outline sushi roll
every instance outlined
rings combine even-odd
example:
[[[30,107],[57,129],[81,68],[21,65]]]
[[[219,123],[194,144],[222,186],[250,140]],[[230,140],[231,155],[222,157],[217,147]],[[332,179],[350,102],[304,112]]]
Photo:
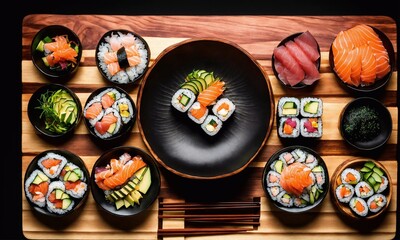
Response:
[[[280,118],[278,130],[278,135],[283,138],[297,138],[300,134],[300,122],[298,118],[291,118],[284,117]]]
[[[279,186],[270,186],[272,187],[267,187],[267,191],[272,200],[276,201],[277,199],[277,197],[282,190],[283,189]]]
[[[322,167],[323,166],[318,165],[312,169],[312,172],[315,178],[315,182],[318,188],[321,189],[322,189],[324,184],[326,180],[325,172]]]
[[[117,109],[111,108],[107,108],[105,111],[103,118],[94,125],[94,131],[97,136],[102,139],[106,139],[111,137],[119,132],[121,125],[121,117]]]
[[[306,154],[300,149],[296,149],[291,152],[291,153],[293,157],[296,162],[301,162],[301,163],[305,161],[306,157]]]
[[[367,198],[373,195],[374,194],[374,190],[372,188],[368,183],[364,181],[360,181],[354,188],[355,188],[355,193],[357,197],[363,198]]]
[[[287,207],[292,207],[293,205],[293,200],[294,200],[292,196],[285,191],[284,190],[278,194],[277,197],[277,202],[281,204],[282,206]]]
[[[227,98],[220,98],[213,107],[212,110],[214,114],[215,115],[221,119],[221,121],[225,121],[233,114],[235,110],[235,106],[232,101]]]
[[[369,211],[373,212],[374,213],[378,212],[387,204],[387,200],[385,196],[381,194],[374,194],[376,195],[372,195],[367,201],[367,203]]]
[[[305,161],[304,164],[311,169],[315,168],[318,164],[318,162],[317,158],[313,155],[309,153],[308,153]]]
[[[178,89],[180,90],[176,91],[171,100],[171,103],[174,108],[181,112],[186,112],[194,102],[196,99],[196,98],[195,94],[191,91],[187,89]]]
[[[298,116],[300,111],[299,112],[300,106],[300,102],[298,98],[290,97],[283,97],[279,99],[277,109],[278,107],[278,116],[281,117],[296,117]]]
[[[48,192],[46,198],[46,203],[48,211],[54,213],[62,215],[73,209],[74,203],[73,199],[65,192],[65,187],[62,181],[54,181],[50,183]]]
[[[337,199],[341,202],[345,203],[349,203],[351,199],[354,195],[354,188],[352,185],[345,183],[344,184],[340,184],[336,189],[335,192]]]
[[[35,169],[25,181],[25,192],[28,199],[33,203],[40,207],[44,207],[46,203],[46,196],[48,192],[50,182],[50,178],[46,176],[43,172],[37,169]]]
[[[271,169],[280,174],[285,166],[287,165],[285,161],[283,160],[277,159],[279,160],[276,160],[270,165]]]
[[[95,98],[99,99],[101,101],[103,109],[106,109],[113,106],[112,105],[116,102],[115,101],[126,95],[120,93],[117,89],[113,88],[107,88],[97,95]]]
[[[201,127],[204,131],[206,133],[210,136],[214,136],[215,135],[219,132],[222,127],[222,122],[217,116],[213,115],[208,115],[205,120],[201,125]]]
[[[293,202],[294,206],[301,208],[307,206],[307,201],[306,201],[303,199],[299,197],[295,197],[297,198],[294,198]]]
[[[91,126],[94,126],[96,122],[100,120],[103,116],[104,114],[104,110],[102,106],[101,100],[100,100],[96,98],[87,103],[84,109],[84,116],[89,122]]]
[[[320,98],[316,98],[309,97],[305,98],[301,98],[300,107],[300,114],[304,117],[321,117],[322,115],[323,109],[323,104],[321,99]]]
[[[359,197],[353,197],[350,201],[349,205],[352,211],[356,213],[358,215],[363,217],[367,215],[368,213],[368,208],[367,204],[364,199],[363,199]]]
[[[387,177],[383,176],[381,176],[382,181],[381,182],[377,191],[375,192],[377,193],[381,193],[387,189],[388,185],[388,181]]]
[[[131,101],[126,97],[122,97],[115,101],[115,102],[112,107],[118,110],[121,117],[122,122],[125,124],[126,124],[132,119],[135,114],[133,106]]]
[[[281,175],[278,173],[274,171],[269,171],[266,177],[267,182],[267,186],[269,187],[276,186],[280,186],[280,181]]]
[[[345,168],[341,174],[341,179],[342,183],[347,183],[352,185],[356,185],[361,179],[361,177],[360,173],[356,170],[352,168]]]
[[[308,138],[320,138],[322,135],[322,120],[319,116],[318,118],[305,118],[301,119],[300,124],[300,131],[302,136]]]
[[[47,176],[52,179],[58,177],[66,163],[67,163],[67,159],[64,157],[60,155],[55,153],[49,152],[38,160],[38,165]]]
[[[285,153],[281,153],[279,156],[279,159],[283,161],[284,161],[285,165],[288,165],[294,162],[295,160],[295,159],[291,153],[289,152],[283,152]]]
[[[67,163],[60,175],[60,180],[64,182],[65,188],[66,193],[75,198],[82,198],[85,193],[87,190],[87,183],[84,181],[86,180],[83,171],[77,166],[72,163]]]
[[[198,102],[197,101],[193,103],[193,104],[189,109],[187,112],[188,115],[191,120],[198,124],[202,124],[206,118],[208,114],[209,111],[208,108],[202,105]]]

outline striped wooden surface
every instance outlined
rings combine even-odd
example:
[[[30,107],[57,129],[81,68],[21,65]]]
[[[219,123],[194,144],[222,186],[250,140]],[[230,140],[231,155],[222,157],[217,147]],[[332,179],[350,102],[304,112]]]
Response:
[[[65,25],[77,33],[84,47],[82,63],[75,76],[65,84],[75,91],[83,105],[91,92],[97,88],[111,84],[103,79],[95,65],[94,50],[99,39],[106,31],[119,28],[129,29],[141,35],[148,43],[151,49],[151,65],[156,57],[167,47],[188,38],[205,37],[225,38],[236,43],[252,54],[269,76],[275,101],[284,96],[314,96],[322,98],[324,104],[323,125],[323,137],[312,147],[326,161],[330,175],[343,160],[363,156],[363,153],[353,149],[344,142],[338,130],[338,117],[342,109],[354,96],[343,90],[337,82],[329,66],[328,53],[330,45],[338,32],[360,23],[368,24],[377,28],[387,34],[397,54],[397,31],[395,22],[390,18],[382,16],[134,16],[112,15],[55,15],[39,14],[26,16],[23,21],[22,38],[22,120],[22,179],[29,163],[38,153],[50,149],[67,149],[78,155],[84,160],[89,171],[100,154],[113,146],[100,146],[91,141],[83,122],[77,128],[73,137],[65,142],[56,143],[45,140],[36,135],[27,115],[27,105],[31,95],[39,87],[48,82],[35,68],[30,59],[30,43],[35,33],[45,26],[55,24]],[[393,122],[393,131],[390,139],[381,151],[368,156],[380,161],[389,171],[393,181],[393,197],[386,215],[378,222],[366,223],[349,221],[339,215],[328,195],[320,208],[309,213],[293,216],[279,211],[269,204],[261,187],[261,174],[266,161],[276,151],[284,147],[277,136],[275,123],[266,144],[255,159],[244,171],[231,177],[212,181],[199,181],[181,178],[160,167],[162,180],[160,196],[165,199],[192,200],[207,198],[222,199],[238,199],[252,197],[261,197],[261,224],[257,230],[246,233],[204,237],[204,239],[263,239],[267,238],[280,239],[297,236],[303,239],[330,239],[338,237],[342,239],[392,239],[396,232],[396,213],[398,169],[397,163],[398,121],[397,91],[398,73],[396,67],[385,93],[380,99],[389,109]],[[125,220],[108,218],[97,208],[93,198],[89,197],[80,214],[71,223],[62,220],[55,222],[49,221],[33,214],[27,201],[23,195],[22,200],[22,220],[23,234],[29,239],[157,239],[158,217],[158,203],[154,203],[142,217]],[[309,30],[316,38],[321,48],[322,57],[320,83],[311,90],[289,90],[281,86],[273,75],[271,67],[271,57],[273,49],[283,38],[293,33]],[[136,123],[127,140],[123,144],[146,149]],[[136,103],[140,83],[125,88]],[[183,227],[182,221],[170,220],[164,227]],[[180,237],[167,239],[185,239]]]

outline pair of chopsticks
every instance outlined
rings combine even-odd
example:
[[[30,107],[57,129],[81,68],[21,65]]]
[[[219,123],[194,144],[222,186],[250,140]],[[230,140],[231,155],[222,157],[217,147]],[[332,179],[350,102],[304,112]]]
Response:
[[[162,226],[162,221],[166,219],[183,219],[185,227],[181,229],[175,228],[170,228],[164,229],[159,227],[158,232],[158,237],[174,236],[214,235],[219,234],[239,233],[253,230],[260,225],[260,201],[246,201],[224,202],[165,202],[160,199],[159,204],[159,226]]]

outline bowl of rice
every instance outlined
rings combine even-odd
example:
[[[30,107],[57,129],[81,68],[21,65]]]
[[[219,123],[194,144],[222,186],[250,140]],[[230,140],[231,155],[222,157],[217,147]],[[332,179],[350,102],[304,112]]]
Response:
[[[115,84],[122,84],[122,85],[134,83],[143,77],[149,65],[150,59],[150,48],[146,41],[138,34],[128,30],[122,29],[115,29],[107,32],[102,36],[97,45],[95,54],[96,58],[96,64],[102,76],[109,81]]]

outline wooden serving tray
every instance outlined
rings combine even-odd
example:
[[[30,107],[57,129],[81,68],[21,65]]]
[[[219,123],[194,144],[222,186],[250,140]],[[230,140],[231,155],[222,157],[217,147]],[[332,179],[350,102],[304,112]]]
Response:
[[[62,15],[39,14],[25,16],[22,26],[22,149],[22,179],[30,161],[40,152],[50,149],[65,149],[81,156],[90,172],[94,163],[103,151],[112,147],[96,145],[91,139],[82,121],[78,127],[73,137],[67,141],[59,143],[48,141],[39,137],[30,123],[27,114],[27,105],[31,95],[37,88],[49,82],[35,68],[31,62],[30,47],[33,36],[42,28],[48,25],[58,24],[67,26],[77,33],[83,44],[83,53],[82,62],[75,76],[65,84],[76,92],[81,102],[85,103],[91,92],[98,88],[111,84],[102,77],[95,64],[95,48],[101,36],[109,30],[125,28],[140,34],[149,44],[151,51],[151,65],[156,57],[168,46],[190,38],[218,37],[227,39],[236,43],[250,53],[262,67],[269,77],[275,101],[284,96],[304,97],[311,96],[322,98],[324,106],[322,138],[310,146],[321,155],[327,165],[330,175],[344,160],[365,155],[346,144],[338,131],[338,121],[341,110],[354,96],[343,89],[338,83],[329,65],[329,47],[338,32],[361,23],[371,25],[386,33],[397,54],[397,34],[396,23],[391,18],[383,16],[191,16],[136,16],[114,15]],[[282,239],[297,237],[304,239],[392,239],[396,233],[396,224],[398,172],[397,154],[398,134],[398,74],[396,66],[385,92],[379,98],[389,109],[393,122],[393,131],[390,139],[381,151],[367,155],[383,164],[391,176],[394,189],[390,205],[385,215],[377,222],[361,223],[343,218],[327,196],[321,207],[308,213],[292,215],[280,211],[268,202],[261,186],[262,171],[268,158],[274,153],[285,146],[278,138],[275,123],[268,139],[260,153],[244,171],[231,177],[214,181],[198,181],[181,178],[160,167],[161,175],[161,191],[159,197],[168,200],[235,199],[261,197],[261,225],[253,231],[228,235],[207,236],[203,239],[263,239],[267,238]],[[22,191],[22,220],[23,234],[30,239],[157,239],[158,219],[158,205],[157,201],[140,217],[129,219],[113,219],[103,214],[90,195],[79,216],[70,221],[49,221],[34,214]],[[319,43],[321,50],[321,78],[316,86],[309,89],[291,90],[282,86],[274,76],[271,66],[271,57],[274,47],[289,34],[310,30]],[[140,134],[136,123],[124,145],[134,146],[147,150]],[[125,88],[136,103],[140,83]],[[182,228],[184,222],[177,220],[164,222],[164,228]]]

